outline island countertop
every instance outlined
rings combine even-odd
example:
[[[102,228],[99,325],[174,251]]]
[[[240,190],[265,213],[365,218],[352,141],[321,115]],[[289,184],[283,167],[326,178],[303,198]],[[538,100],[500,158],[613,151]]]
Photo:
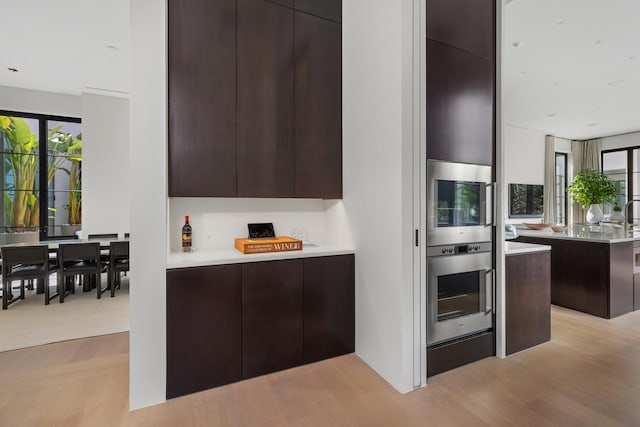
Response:
[[[594,242],[605,243],[615,243],[633,241],[640,241],[640,230],[628,231],[623,226],[615,224],[590,225],[586,224],[572,225],[565,232],[555,232],[550,229],[546,230],[535,230],[529,229],[523,226],[516,226],[518,235],[526,237],[533,237],[549,239],[559,239]]]
[[[550,251],[552,246],[545,245],[526,243],[510,241],[505,241],[505,255],[510,255],[531,253],[538,252]]]

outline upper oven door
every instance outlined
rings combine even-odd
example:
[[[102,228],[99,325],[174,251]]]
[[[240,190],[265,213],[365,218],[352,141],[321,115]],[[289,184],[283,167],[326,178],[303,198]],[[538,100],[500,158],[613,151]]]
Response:
[[[436,245],[491,241],[493,220],[494,198],[494,187],[491,181],[491,166],[462,164],[432,160],[428,160],[427,167],[427,245],[432,246]]]

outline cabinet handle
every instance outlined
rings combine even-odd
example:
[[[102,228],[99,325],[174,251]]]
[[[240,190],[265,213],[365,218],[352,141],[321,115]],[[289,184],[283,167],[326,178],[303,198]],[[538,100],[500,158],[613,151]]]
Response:
[[[496,190],[496,182],[485,184],[485,226],[494,226],[494,219],[496,215]],[[487,189],[490,189],[490,196],[487,196]]]
[[[485,313],[494,313],[493,295],[494,293],[494,277],[495,277],[493,269],[487,269],[485,273]]]

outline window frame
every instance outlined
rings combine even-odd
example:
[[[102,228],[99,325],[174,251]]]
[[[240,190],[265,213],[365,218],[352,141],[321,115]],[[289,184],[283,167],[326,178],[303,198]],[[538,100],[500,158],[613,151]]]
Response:
[[[48,140],[48,122],[53,121],[57,121],[73,123],[82,123],[82,119],[78,117],[61,116],[55,115],[36,113],[32,113],[0,109],[0,115],[7,116],[13,116],[22,118],[38,120],[38,159],[39,163],[38,172],[38,187],[40,192],[39,203],[40,214],[39,229],[39,240],[50,240],[62,237],[58,235],[48,235],[48,206],[49,193],[47,173],[49,155],[47,142]]]
[[[557,160],[560,156],[564,158],[564,174],[565,184],[563,187],[563,191],[562,195],[563,199],[563,224],[568,224],[568,196],[567,192],[568,180],[568,153],[564,152],[554,152],[554,188],[557,188],[558,184],[557,180],[558,174],[557,164]],[[558,194],[554,192],[554,207],[557,207]],[[558,222],[558,212],[554,212],[554,219],[557,224]]]

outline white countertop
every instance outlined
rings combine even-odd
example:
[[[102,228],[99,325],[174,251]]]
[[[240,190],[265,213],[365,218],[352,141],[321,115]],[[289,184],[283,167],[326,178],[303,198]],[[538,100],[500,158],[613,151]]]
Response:
[[[243,254],[234,248],[218,250],[196,250],[190,253],[173,252],[168,255],[167,262],[167,269],[172,269],[205,266],[254,262],[326,256],[350,254],[354,253],[354,249],[329,245],[304,245],[302,251],[294,251],[276,252],[253,254]]]
[[[509,255],[529,253],[549,251],[551,250],[551,246],[518,242],[509,241],[505,241],[505,255]]]
[[[564,232],[553,232],[550,228],[546,230],[533,230],[526,228],[517,227],[518,234],[522,236],[571,240],[586,241],[604,243],[614,243],[640,240],[640,231],[627,231],[623,226],[615,224],[605,224],[592,226],[584,224],[585,225],[575,225],[569,228]]]

